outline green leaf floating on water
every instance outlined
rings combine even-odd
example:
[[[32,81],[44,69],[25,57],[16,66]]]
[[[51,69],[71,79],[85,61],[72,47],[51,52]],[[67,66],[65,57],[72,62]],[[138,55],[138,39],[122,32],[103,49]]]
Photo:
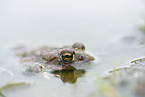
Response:
[[[5,69],[1,68],[0,69],[0,97],[5,97],[2,93],[2,88],[6,83],[7,85],[7,82],[11,80],[13,77],[13,73]]]
[[[140,62],[145,61],[145,58],[141,58],[131,61],[131,63],[136,63]]]
[[[13,77],[13,73],[8,70],[1,68],[0,69],[0,87],[1,87],[6,84],[7,84],[7,82],[11,80]]]
[[[6,97],[2,94],[2,90],[10,87],[24,85],[30,85],[30,83],[25,82],[11,83],[8,84],[9,81],[10,83],[10,81],[13,77],[13,73],[8,70],[1,68],[0,69],[0,97]]]
[[[7,88],[16,86],[25,85],[30,86],[30,83],[24,82],[18,82],[20,83],[15,83],[7,84],[1,87],[0,90],[0,97],[6,97],[2,94],[2,90]]]

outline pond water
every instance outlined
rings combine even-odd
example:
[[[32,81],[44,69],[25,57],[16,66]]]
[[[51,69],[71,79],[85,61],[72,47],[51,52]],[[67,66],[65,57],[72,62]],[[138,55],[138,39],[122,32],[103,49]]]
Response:
[[[72,0],[31,0],[0,0],[0,52],[0,65],[2,69],[6,70],[14,74],[8,75],[10,74],[5,75],[1,74],[1,79],[6,76],[9,83],[24,82],[31,83],[31,86],[27,87],[22,86],[18,87],[5,89],[3,92],[7,97],[47,97],[58,97],[56,96],[65,97],[89,97],[90,93],[94,91],[98,92],[96,83],[94,79],[98,76],[103,76],[107,74],[110,69],[121,67],[130,65],[130,61],[137,58],[145,57],[145,46],[140,44],[142,41],[143,35],[139,29],[140,26],[144,23],[143,19],[145,8],[145,1],[141,0]],[[77,78],[77,82],[73,84],[69,83],[64,83],[61,79],[48,74],[44,77],[40,76],[27,76],[22,73],[23,66],[18,62],[18,58],[13,54],[12,48],[23,45],[33,48],[44,45],[57,45],[61,46],[66,45],[70,45],[78,41],[82,42],[85,44],[87,51],[98,57],[97,62],[88,67],[85,74],[81,77]],[[99,96],[104,97],[99,93],[93,97]]]

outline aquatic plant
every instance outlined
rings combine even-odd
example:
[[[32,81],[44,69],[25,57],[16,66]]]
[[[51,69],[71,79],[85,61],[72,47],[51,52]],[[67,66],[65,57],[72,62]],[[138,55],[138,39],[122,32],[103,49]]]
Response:
[[[139,28],[145,35],[145,16],[144,14],[142,18],[143,20],[141,26]]]
[[[145,15],[143,18],[143,22],[138,28],[141,33],[141,39],[140,44],[143,45],[145,44]]]
[[[24,85],[29,86],[30,86],[30,83],[24,82],[19,82],[17,83],[13,83],[7,84],[1,87],[0,90],[0,97],[7,97],[2,93],[2,89],[3,90],[7,88],[18,86]]]
[[[144,25],[141,26],[140,29],[144,34],[145,32],[145,18],[144,21]]]
[[[103,78],[97,75],[95,75],[95,79],[94,80],[96,84],[97,90],[94,91],[87,96],[90,97],[97,97],[98,96],[99,97],[101,94],[101,97],[121,97],[117,90],[116,89],[111,83],[107,81],[108,78]],[[114,82],[115,80],[115,78],[117,75],[115,71],[116,71],[116,69],[112,70],[114,71],[112,75],[110,76],[109,76],[109,80],[111,78],[112,83],[116,83]]]

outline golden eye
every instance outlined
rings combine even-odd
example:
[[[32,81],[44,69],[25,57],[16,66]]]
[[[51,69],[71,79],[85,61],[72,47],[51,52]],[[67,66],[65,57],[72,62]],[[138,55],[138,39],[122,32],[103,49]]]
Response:
[[[61,54],[63,55],[61,56],[63,61],[66,62],[71,62],[73,59],[73,54],[69,53],[63,53],[65,54]]]

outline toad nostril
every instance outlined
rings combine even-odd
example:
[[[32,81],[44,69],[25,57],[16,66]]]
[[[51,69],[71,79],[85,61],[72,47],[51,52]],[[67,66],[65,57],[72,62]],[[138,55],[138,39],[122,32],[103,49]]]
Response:
[[[84,58],[85,57],[81,56],[80,55],[79,60],[84,60]]]

